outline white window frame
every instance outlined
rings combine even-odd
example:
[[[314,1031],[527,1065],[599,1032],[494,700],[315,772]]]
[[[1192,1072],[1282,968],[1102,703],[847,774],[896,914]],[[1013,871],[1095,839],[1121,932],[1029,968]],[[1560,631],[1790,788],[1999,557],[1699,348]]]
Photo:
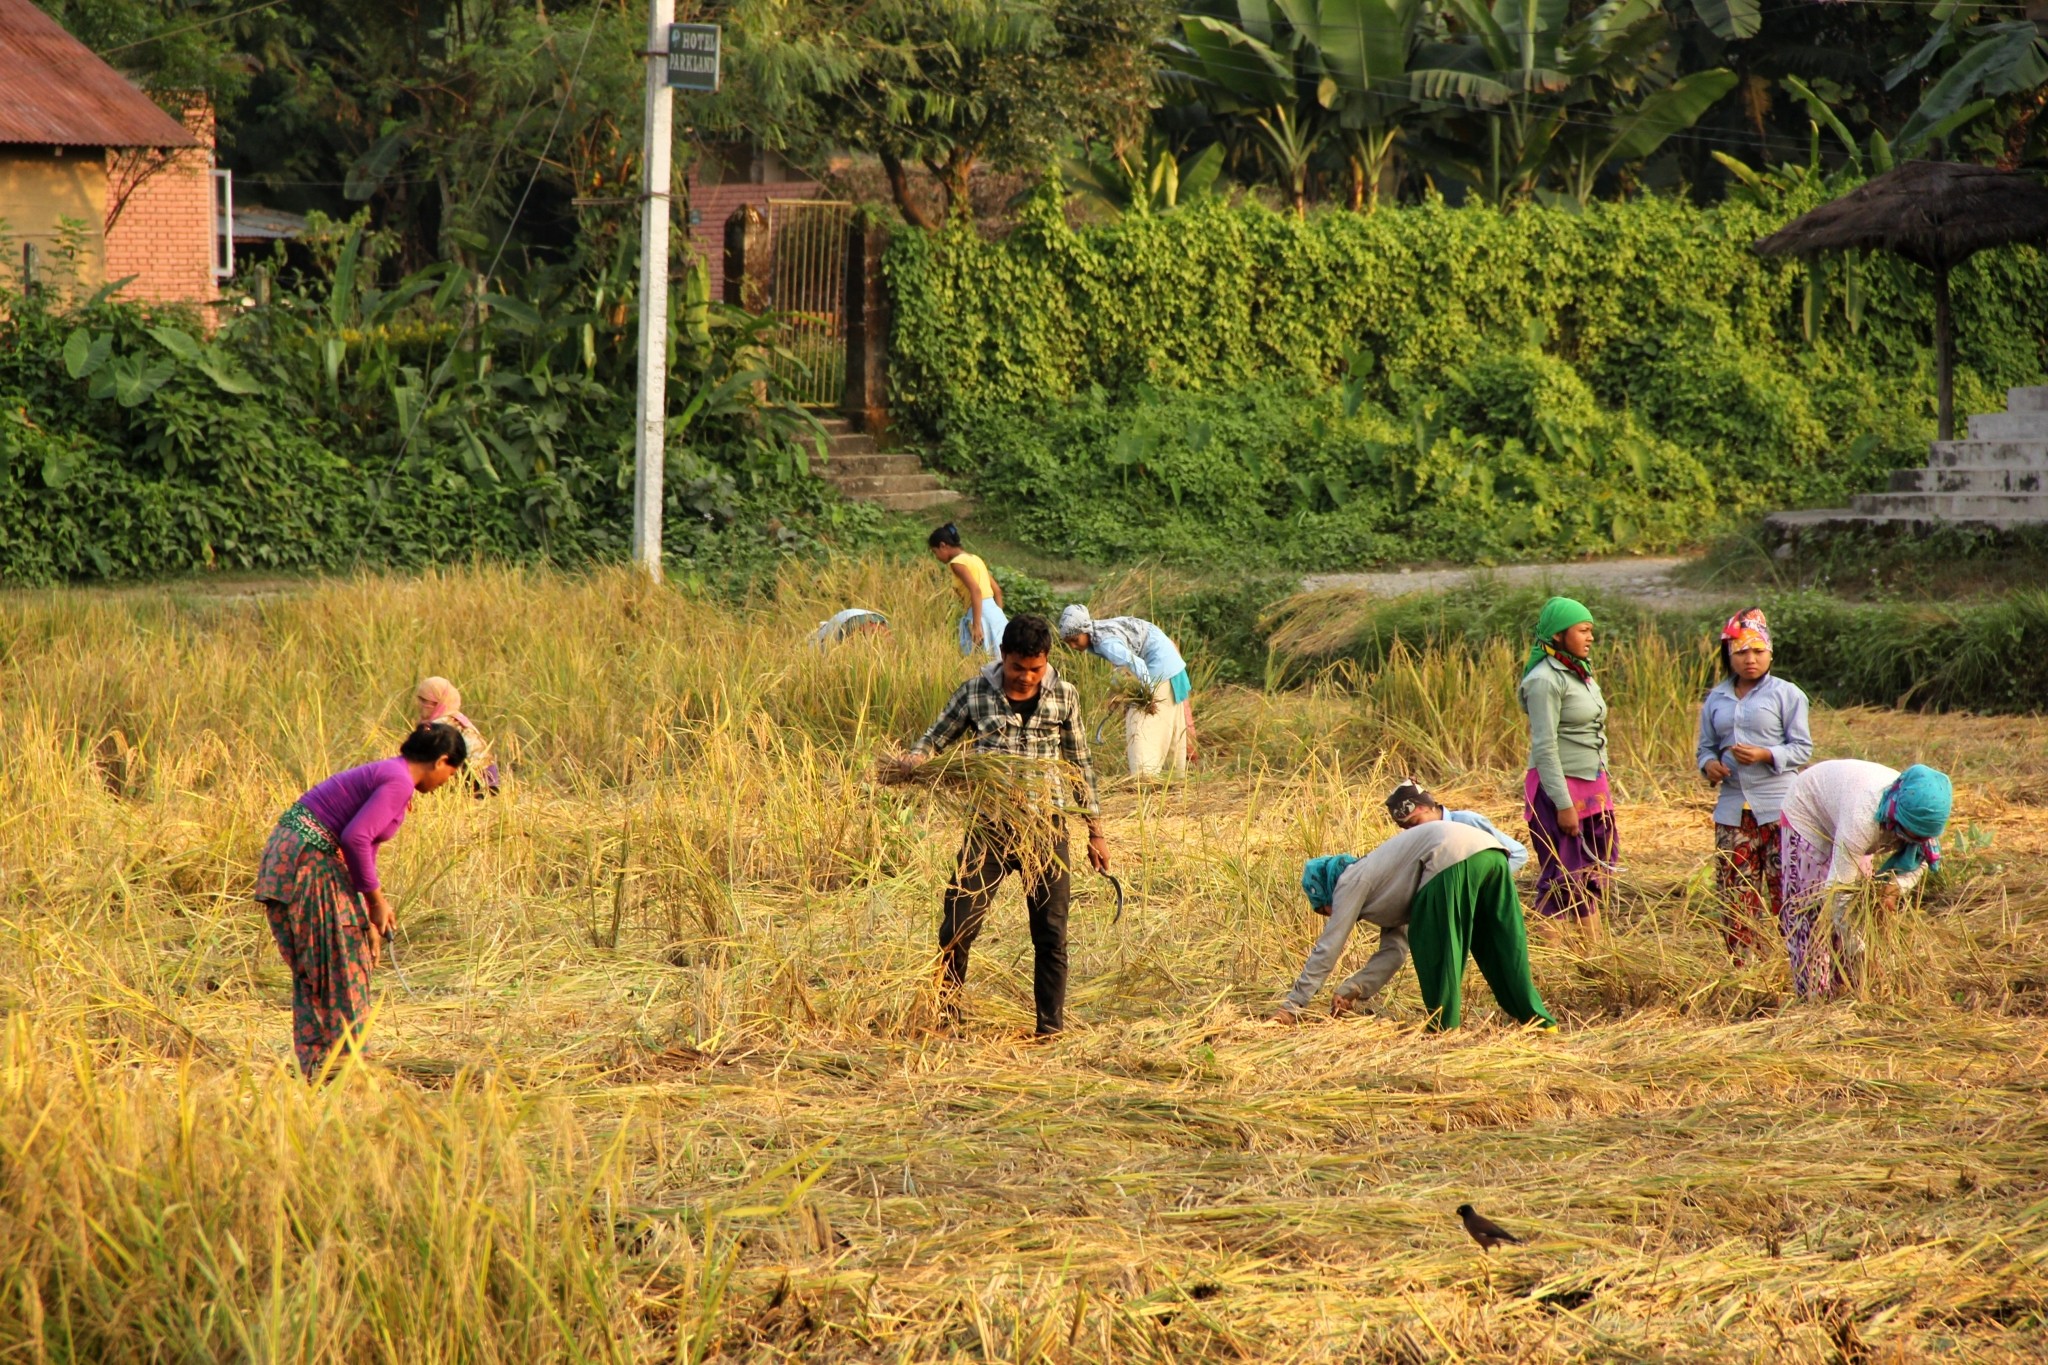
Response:
[[[218,280],[228,279],[234,275],[233,209],[232,170],[215,169],[211,171],[214,226],[212,237],[212,274]]]

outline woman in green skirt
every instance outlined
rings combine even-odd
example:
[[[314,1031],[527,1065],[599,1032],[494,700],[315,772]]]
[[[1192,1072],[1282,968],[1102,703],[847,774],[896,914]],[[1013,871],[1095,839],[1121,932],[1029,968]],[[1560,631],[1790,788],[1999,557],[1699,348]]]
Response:
[[[1455,1029],[1462,1018],[1462,987],[1467,955],[1477,962],[1501,1009],[1519,1022],[1554,1028],[1555,1022],[1536,989],[1530,973],[1522,911],[1506,854],[1496,839],[1467,825],[1435,820],[1402,830],[1363,858],[1335,854],[1308,861],[1301,882],[1313,910],[1329,918],[1292,990],[1272,1017],[1274,1023],[1294,1023],[1337,963],[1355,926],[1363,921],[1380,929],[1379,946],[1363,967],[1336,987],[1331,1011],[1340,1016],[1360,1013],[1411,954],[1431,1029]]]
[[[381,956],[381,943],[395,930],[395,919],[377,874],[377,849],[400,829],[415,793],[433,791],[458,774],[466,760],[466,742],[455,726],[439,723],[420,726],[403,742],[397,756],[338,773],[309,790],[285,812],[269,837],[258,872],[254,898],[263,904],[275,941],[293,977],[294,1050],[303,1075],[316,1079],[337,1045],[358,1043],[356,1028],[367,1006],[370,972]]]

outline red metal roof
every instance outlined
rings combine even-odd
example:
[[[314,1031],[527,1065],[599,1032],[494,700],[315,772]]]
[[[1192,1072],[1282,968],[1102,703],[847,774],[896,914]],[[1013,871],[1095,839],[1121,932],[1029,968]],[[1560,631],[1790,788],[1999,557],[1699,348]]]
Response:
[[[202,145],[196,136],[28,0],[0,0],[0,144],[133,147],[192,147]]]

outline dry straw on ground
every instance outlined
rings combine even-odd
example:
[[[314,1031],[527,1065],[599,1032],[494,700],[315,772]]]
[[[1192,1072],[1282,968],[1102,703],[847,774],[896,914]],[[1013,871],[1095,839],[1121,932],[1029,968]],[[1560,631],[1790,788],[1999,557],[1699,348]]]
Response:
[[[1512,828],[1519,778],[1510,650],[1475,663],[1424,653],[1293,694],[1198,693],[1206,766],[1185,785],[1137,790],[1102,746],[1110,833],[1132,900],[1114,929],[1107,886],[1078,876],[1069,1035],[1028,1045],[1030,952],[1016,891],[1006,890],[977,951],[963,1034],[933,1032],[932,934],[959,819],[925,792],[875,783],[876,760],[916,736],[959,678],[941,582],[879,564],[804,576],[740,614],[628,581],[492,571],[348,583],[252,601],[55,593],[0,604],[0,1262],[0,1358],[28,1360],[1723,1360],[2038,1360],[2048,1311],[2048,886],[2040,872],[2048,775],[2042,722],[1823,712],[1823,751],[1938,762],[1958,774],[1962,839],[1924,909],[1883,924],[1866,999],[1790,1004],[1781,963],[1731,968],[1712,924],[1707,794],[1689,777],[1690,663],[1612,660],[1626,874],[1602,937],[1536,944],[1535,978],[1566,1024],[1554,1037],[1504,1027],[1475,972],[1466,1029],[1429,1036],[1407,977],[1375,1018],[1281,1030],[1260,1022],[1318,927],[1293,885],[1303,855],[1378,841],[1384,787],[1409,771]],[[391,749],[416,677],[451,675],[514,774],[500,800],[425,799],[385,857],[402,924],[397,970],[381,973],[371,1061],[317,1091],[288,1076],[286,978],[246,893],[269,822],[309,780]],[[815,622],[852,601],[890,612],[896,632],[819,655],[804,642]],[[1482,1258],[1451,1213],[1468,1200],[1529,1240]]]

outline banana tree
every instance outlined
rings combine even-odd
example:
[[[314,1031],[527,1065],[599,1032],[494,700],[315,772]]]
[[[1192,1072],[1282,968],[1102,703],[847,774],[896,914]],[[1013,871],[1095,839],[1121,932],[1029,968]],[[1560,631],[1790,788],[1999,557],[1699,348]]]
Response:
[[[1422,0],[1275,0],[1291,28],[1297,56],[1315,78],[1317,103],[1336,114],[1352,171],[1352,208],[1374,210],[1403,122],[1424,107],[1414,97],[1410,71],[1424,11]]]
[[[1669,57],[1670,19],[1657,0],[1608,0],[1577,20],[1571,20],[1569,0],[1496,0],[1489,9],[1481,0],[1444,0],[1460,31],[1450,42],[1424,44],[1414,84],[1420,95],[1464,104],[1486,116],[1484,155],[1454,163],[1491,203],[1503,204],[1532,193],[1547,170],[1555,169],[1572,200],[1585,203],[1600,173],[1609,166],[1646,158],[1676,133],[1692,126],[1736,81],[1732,73],[1716,69],[1673,80]]]
[[[1410,68],[1424,11],[1423,0],[1208,0],[1181,15],[1180,37],[1165,48],[1169,68],[1189,82],[1224,123],[1228,140],[1272,171],[1298,214],[1305,211],[1314,165],[1332,139],[1341,141],[1350,173],[1352,207],[1374,207],[1404,121],[1422,107],[1412,94]]]
[[[1149,216],[1169,212],[1186,202],[1214,194],[1223,163],[1224,147],[1219,142],[1188,156],[1180,158],[1159,134],[1149,131],[1138,147],[1095,151],[1086,156],[1067,159],[1062,166],[1067,181],[1081,193],[1108,208],[1115,215]]]
[[[1556,100],[1572,83],[1560,63],[1559,45],[1569,16],[1569,0],[1498,0],[1489,8],[1478,0],[1445,0],[1444,11],[1461,29],[1451,40],[1425,43],[1415,62],[1414,89],[1424,97],[1477,109],[1485,115],[1484,158],[1454,158],[1452,166],[1477,187],[1483,198],[1498,206],[1524,196],[1535,186],[1564,117]]]
[[[1162,44],[1163,55],[1176,77],[1191,87],[1221,121],[1235,161],[1257,160],[1267,165],[1281,185],[1298,217],[1306,212],[1309,177],[1313,161],[1336,124],[1315,101],[1302,99],[1306,73],[1298,68],[1293,51],[1275,44],[1287,34],[1283,14],[1266,0],[1245,0],[1235,7],[1237,23],[1210,13],[1183,13],[1177,37]]]
[[[1919,106],[1899,130],[1893,144],[1902,156],[1911,156],[1994,109],[2002,96],[2033,93],[2048,85],[2048,24],[2023,19],[1975,25],[1979,5],[1951,6],[1926,43],[1913,57],[1886,74],[1886,89],[1893,89],[1930,67],[1939,55],[1953,46],[1962,48],[1959,57],[1924,91]],[[2007,161],[2016,165],[2030,125],[2041,107],[2038,100],[2008,134]]]
[[[1606,126],[1574,127],[1558,140],[1561,155],[1560,175],[1568,195],[1582,207],[1590,200],[1599,174],[1610,165],[1646,160],[1673,135],[1690,127],[1739,82],[1735,73],[1724,68],[1690,74],[1649,95],[1633,108],[1616,109]]]

